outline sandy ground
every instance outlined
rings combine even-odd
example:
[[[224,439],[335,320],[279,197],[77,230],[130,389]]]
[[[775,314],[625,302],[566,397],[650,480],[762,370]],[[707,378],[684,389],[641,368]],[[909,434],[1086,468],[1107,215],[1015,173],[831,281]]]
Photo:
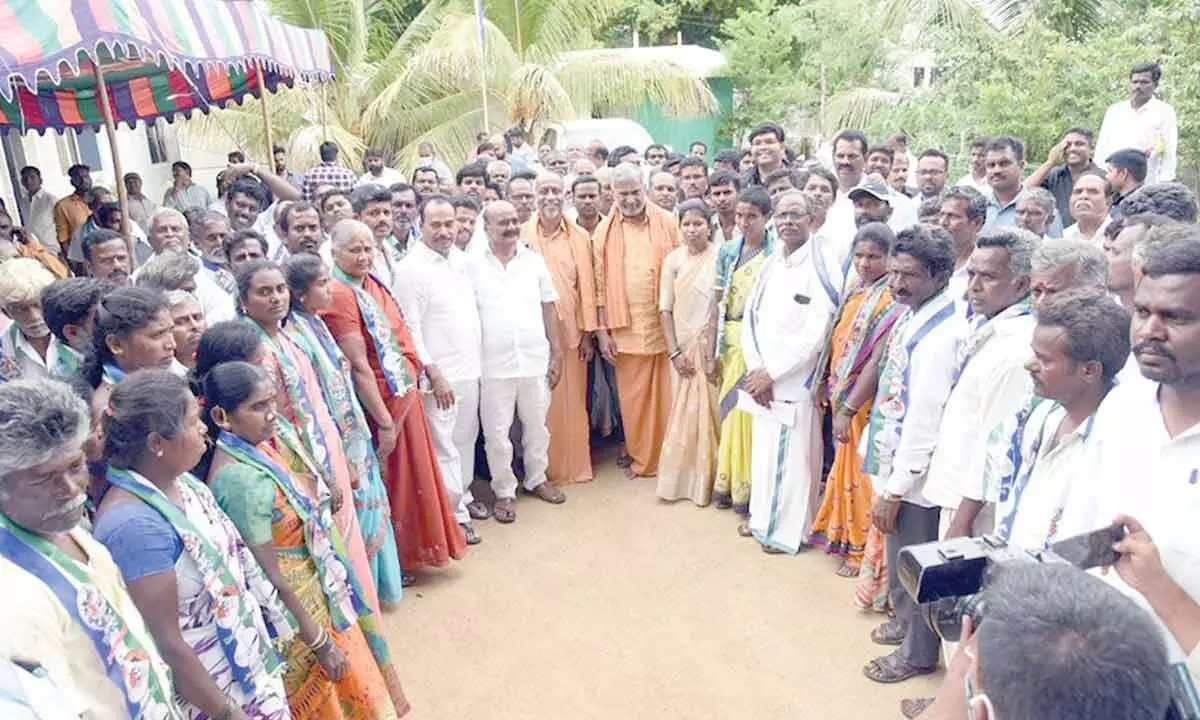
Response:
[[[526,496],[518,501],[518,522],[505,527],[489,520],[477,524],[484,541],[455,566],[423,574],[418,585],[408,590],[400,609],[385,619],[394,657],[417,720],[646,720],[767,719],[861,720],[898,718],[900,698],[932,694],[938,680],[927,676],[894,686],[880,686],[862,677],[861,665],[882,652],[867,637],[881,616],[860,613],[852,605],[853,581],[834,576],[835,561],[816,550],[794,557],[765,555],[752,540],[737,537],[732,512],[656,501],[653,479],[626,480],[610,460],[598,466],[596,482],[567,487],[568,503],[555,507]]]

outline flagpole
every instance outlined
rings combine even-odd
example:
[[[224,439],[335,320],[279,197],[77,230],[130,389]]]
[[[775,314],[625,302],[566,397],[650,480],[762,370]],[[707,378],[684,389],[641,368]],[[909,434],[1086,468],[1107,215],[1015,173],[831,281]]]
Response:
[[[490,125],[487,83],[485,18],[483,4],[483,0],[475,0],[474,5],[478,30],[479,69],[480,73],[480,84],[484,132],[490,132]]]

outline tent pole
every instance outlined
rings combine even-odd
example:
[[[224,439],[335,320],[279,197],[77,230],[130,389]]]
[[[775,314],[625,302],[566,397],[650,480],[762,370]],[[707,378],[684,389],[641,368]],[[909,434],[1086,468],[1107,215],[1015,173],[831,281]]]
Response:
[[[108,90],[103,71],[100,62],[94,62],[98,88],[100,95],[101,110],[105,125],[106,136],[110,147],[121,215],[120,231],[125,240],[131,269],[136,269],[138,265],[136,252],[130,226],[129,206],[127,192],[125,187],[120,156],[118,151],[115,127]]]
[[[274,146],[269,109],[267,105],[267,89],[265,83],[265,74],[262,61],[258,60],[257,65],[260,89],[260,101],[266,144],[267,162],[274,172],[273,158],[273,150]]]

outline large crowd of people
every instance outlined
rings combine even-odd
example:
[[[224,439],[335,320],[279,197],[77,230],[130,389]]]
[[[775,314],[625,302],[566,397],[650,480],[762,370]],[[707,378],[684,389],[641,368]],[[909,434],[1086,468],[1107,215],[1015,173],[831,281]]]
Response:
[[[780,125],[766,121],[749,132],[745,149],[709,153],[699,140],[679,155],[666,146],[531,148],[520,129],[481,139],[473,158],[453,175],[428,144],[408,183],[377,149],[367,150],[362,174],[339,163],[336,144],[322,144],[320,164],[299,174],[280,147],[266,166],[232,152],[212,195],[181,160],[159,204],[128,174],[128,218],[82,164],[69,169],[73,195],[48,199],[37,167],[21,170],[29,207],[24,228],[0,212],[0,576],[5,584],[0,655],[13,662],[24,698],[55,686],[65,716],[95,718],[396,718],[409,708],[379,622],[425,570],[461,560],[483,537],[481,521],[516,522],[519,493],[556,506],[574,483],[593,480],[592,449],[619,443],[618,464],[629,478],[655,477],[657,498],[729,510],[731,542],[754,542],[771,555],[822,547],[857,607],[883,615],[870,640],[892,649],[863,667],[867,679],[891,684],[934,672],[945,649],[897,578],[900,548],[948,537],[993,534],[1030,551],[1115,522],[1124,528],[1115,570],[1105,576],[1159,621],[1163,654],[1181,660],[1200,646],[1200,485],[1200,235],[1195,194],[1175,181],[1175,112],[1156,98],[1158,66],[1133,68],[1131,99],[1112,106],[1099,133],[1075,126],[1029,176],[1020,138],[982,137],[971,145],[969,174],[950,184],[951,157],[935,147],[912,156],[902,133],[875,145],[859,130],[838,132],[826,161],[796,155]],[[957,717],[942,698],[910,698],[905,716]],[[983,633],[993,657],[999,635]]]

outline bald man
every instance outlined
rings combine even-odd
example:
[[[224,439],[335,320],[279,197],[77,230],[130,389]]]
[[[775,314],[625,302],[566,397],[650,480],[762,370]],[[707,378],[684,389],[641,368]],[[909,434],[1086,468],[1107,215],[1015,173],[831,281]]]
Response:
[[[678,202],[678,186],[676,176],[669,172],[662,171],[653,173],[650,179],[650,198],[658,206],[673,213]]]
[[[589,233],[563,214],[565,180],[554,172],[542,171],[535,180],[536,213],[522,228],[523,241],[532,249],[542,254],[549,268],[558,296],[556,307],[559,340],[562,348],[562,369],[560,381],[553,390],[547,419],[550,435],[548,478],[553,483],[585,482],[593,478],[589,441],[589,423],[587,409],[587,367],[593,355],[593,334],[596,329],[595,280]]]
[[[626,439],[626,453],[620,461],[629,476],[656,476],[671,403],[671,373],[666,344],[658,315],[659,285],[664,257],[681,244],[680,230],[672,214],[648,202],[640,170],[631,164],[620,164],[611,173],[615,209],[597,227],[593,239],[599,329],[597,334],[601,355],[615,367],[621,413]]]

